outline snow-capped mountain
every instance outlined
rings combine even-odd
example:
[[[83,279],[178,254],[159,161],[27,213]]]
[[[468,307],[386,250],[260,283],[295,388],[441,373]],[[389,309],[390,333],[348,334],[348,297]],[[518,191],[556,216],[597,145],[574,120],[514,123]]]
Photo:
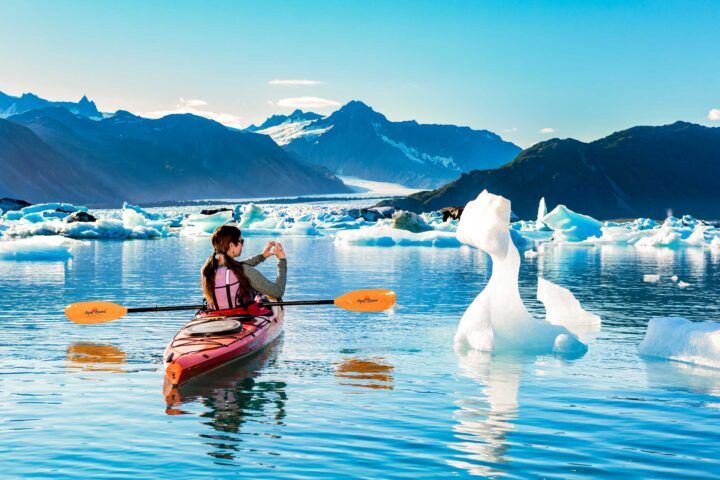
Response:
[[[380,181],[389,181],[420,188],[435,187],[457,177],[461,173],[477,169],[490,169],[499,167],[511,161],[521,150],[518,146],[503,140],[492,132],[451,125],[418,124],[414,121],[393,122],[360,101],[352,101],[327,117],[311,118],[298,111],[287,117],[275,116],[256,129],[257,133],[269,135],[287,151],[293,154],[300,160],[322,165],[338,174]]]
[[[297,109],[289,115],[273,115],[267,119],[259,126],[251,125],[245,129],[245,131],[254,132],[262,131],[287,123],[301,123],[316,120],[323,117],[322,115],[312,112],[304,112],[299,109]]]
[[[138,203],[217,198],[230,198],[350,192],[349,188],[327,171],[298,162],[266,136],[232,130],[216,122],[190,114],[169,115],[159,119],[146,119],[122,110],[98,122],[58,107],[48,107],[29,111],[0,122],[0,196],[19,198],[35,203],[49,201],[70,201],[96,206],[116,206],[124,200]]]
[[[62,107],[75,114],[99,121],[103,115],[98,111],[94,102],[83,96],[79,102],[58,102],[46,100],[31,93],[26,93],[19,97],[10,96],[0,92],[0,118],[6,118],[10,116],[24,113],[36,109],[48,107]]]

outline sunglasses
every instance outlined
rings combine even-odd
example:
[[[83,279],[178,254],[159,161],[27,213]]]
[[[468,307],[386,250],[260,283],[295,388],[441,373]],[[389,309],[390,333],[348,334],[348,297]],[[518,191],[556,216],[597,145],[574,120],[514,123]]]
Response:
[[[239,241],[240,245],[243,245],[244,247],[244,243],[245,241],[242,237]]]

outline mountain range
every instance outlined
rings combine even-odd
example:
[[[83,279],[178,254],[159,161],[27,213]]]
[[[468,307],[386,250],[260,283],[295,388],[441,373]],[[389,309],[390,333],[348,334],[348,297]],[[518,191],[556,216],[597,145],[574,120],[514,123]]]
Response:
[[[24,113],[36,109],[48,107],[62,107],[75,114],[89,118],[98,120],[103,117],[102,113],[98,111],[96,105],[84,95],[78,103],[61,101],[59,102],[46,100],[31,93],[26,93],[18,97],[11,96],[0,92],[0,118],[6,118],[10,116]]]
[[[669,208],[677,214],[690,214],[712,219],[720,219],[720,129],[682,122],[664,126],[640,126],[617,132],[596,141],[586,143],[571,139],[553,139],[536,144],[520,153],[514,161],[496,170],[470,172],[437,189],[382,203],[418,212],[434,210],[451,205],[464,205],[485,189],[510,199],[513,211],[521,218],[535,219],[539,199],[544,196],[550,209],[557,204],[564,204],[573,210],[602,219],[626,217],[641,217],[664,218]]]
[[[349,188],[325,169],[299,162],[284,151],[267,136],[232,130],[214,121],[188,114],[169,115],[159,119],[146,119],[121,110],[103,120],[96,120],[74,113],[63,107],[44,107],[0,120],[0,196],[20,198],[33,202],[68,201],[96,206],[116,206],[124,200],[139,203],[200,199],[252,197],[350,192]]]
[[[271,136],[285,150],[300,160],[321,165],[338,175],[354,176],[370,180],[393,182],[416,188],[434,188],[454,179],[461,173],[477,169],[493,169],[508,163],[521,151],[520,147],[504,140],[492,132],[451,125],[418,124],[414,121],[393,122],[361,101],[351,101],[327,117],[297,110],[289,116],[274,116],[258,127],[250,126],[250,131]]]

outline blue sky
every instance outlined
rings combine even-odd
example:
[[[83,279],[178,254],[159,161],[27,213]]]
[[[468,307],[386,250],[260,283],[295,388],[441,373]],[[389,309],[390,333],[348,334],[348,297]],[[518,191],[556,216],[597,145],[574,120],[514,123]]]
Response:
[[[0,32],[0,91],[14,95],[29,91],[53,100],[77,99],[85,93],[105,112],[120,108],[152,116],[174,111],[194,111],[238,127],[258,122],[274,113],[288,113],[301,104],[326,114],[351,99],[361,99],[392,120],[414,119],[424,123],[450,123],[488,129],[525,147],[553,136],[592,140],[637,124],[656,125],[682,120],[720,127],[720,91],[720,1],[567,2],[563,1],[365,1],[359,2],[291,1],[125,1],[121,2],[4,0],[0,6],[2,25]]]

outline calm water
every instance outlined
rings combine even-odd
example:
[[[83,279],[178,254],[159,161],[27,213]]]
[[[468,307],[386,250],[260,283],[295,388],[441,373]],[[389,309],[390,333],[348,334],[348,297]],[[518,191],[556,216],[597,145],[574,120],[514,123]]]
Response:
[[[541,316],[542,308],[534,299],[537,274],[571,289],[586,308],[602,316],[604,329],[591,340],[588,355],[572,361],[549,356],[457,355],[451,339],[462,311],[487,282],[489,261],[472,249],[392,248],[338,248],[328,239],[285,239],[290,264],[287,299],[324,298],[362,287],[392,288],[398,293],[399,303],[392,313],[358,314],[327,307],[288,308],[285,335],[263,354],[172,392],[164,391],[161,357],[165,345],[191,313],[136,315],[103,325],[82,326],[69,323],[62,314],[65,304],[88,299],[112,300],[130,306],[195,302],[199,300],[198,270],[209,249],[209,239],[173,238],[154,241],[92,241],[67,262],[0,262],[0,469],[2,478],[120,478],[349,477],[378,478],[468,476],[569,478],[580,477],[706,478],[720,474],[720,371],[639,358],[636,351],[649,316],[677,313],[695,319],[720,319],[720,258],[702,250],[641,252],[633,248],[554,248],[541,258],[522,262],[521,285],[526,303]],[[248,253],[259,252],[265,239],[249,238],[245,246]],[[646,272],[666,275],[658,285],[641,281]],[[692,286],[681,290],[666,278],[674,273]]]

